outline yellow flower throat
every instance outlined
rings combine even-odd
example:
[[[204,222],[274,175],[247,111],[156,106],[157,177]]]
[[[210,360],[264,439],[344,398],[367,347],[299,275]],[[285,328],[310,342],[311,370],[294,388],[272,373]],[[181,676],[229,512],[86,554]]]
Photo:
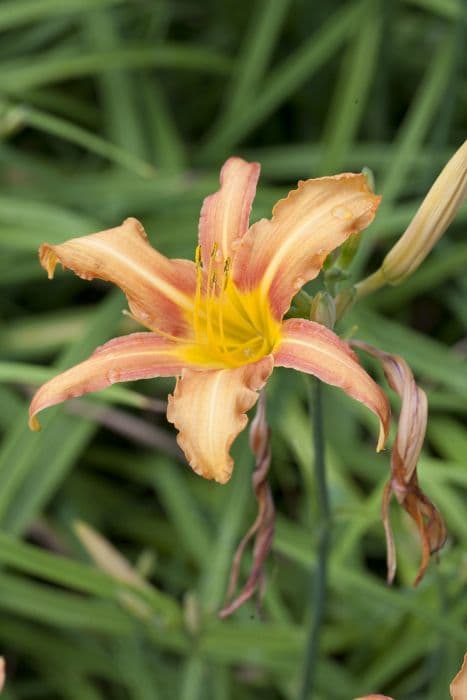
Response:
[[[259,289],[246,293],[239,290],[231,278],[231,259],[226,257],[220,274],[218,262],[218,247],[215,243],[210,255],[208,269],[203,269],[200,245],[196,250],[197,281],[192,319],[194,334],[194,342],[184,349],[183,353],[186,360],[191,363],[220,367],[236,367],[254,362],[271,353],[280,338],[280,324],[272,315],[268,302],[261,298]]]

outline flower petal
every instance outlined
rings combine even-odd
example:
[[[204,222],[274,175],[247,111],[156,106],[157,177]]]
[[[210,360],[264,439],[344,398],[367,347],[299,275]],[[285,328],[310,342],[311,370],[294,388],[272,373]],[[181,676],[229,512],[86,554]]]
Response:
[[[260,165],[256,163],[250,163],[239,158],[233,157],[227,160],[222,168],[220,176],[221,188],[215,193],[207,197],[204,201],[201,211],[199,226],[199,242],[201,246],[201,257],[205,269],[209,267],[210,258],[215,245],[217,245],[217,256],[216,265],[221,273],[225,260],[233,255],[235,243],[239,242],[248,229],[250,212],[260,171]]]
[[[120,226],[83,237],[71,239],[60,245],[43,244],[39,252],[41,264],[52,279],[57,261],[84,279],[97,278],[112,282],[121,288],[127,296],[131,312],[143,325],[175,335],[183,335],[189,332],[196,281],[196,270],[193,262],[182,260],[169,260],[154,249],[148,242],[143,226],[134,218],[128,218]]]
[[[317,276],[327,255],[341,244],[351,235],[367,227],[373,219],[381,198],[373,194],[363,174],[344,173],[336,176],[301,181],[296,190],[291,191],[286,199],[281,200],[274,206],[272,220],[263,219],[253,225],[244,237],[234,262],[233,279],[242,291],[250,291],[259,287],[265,299],[269,299],[275,317],[280,320],[289,307],[292,298],[305,283]]]
[[[265,384],[273,368],[273,360],[270,355],[257,362],[233,369],[225,369],[202,372],[186,369],[177,383],[173,396],[169,396],[167,415],[168,420],[173,423],[179,431],[177,440],[193,470],[207,479],[213,479],[220,483],[226,483],[230,478],[234,462],[229,454],[231,445],[236,436],[244,429],[248,421],[246,413],[257,401],[259,391]]]
[[[312,374],[327,383],[341,388],[353,398],[363,403],[378,416],[380,423],[380,433],[377,448],[378,452],[383,448],[389,431],[390,413],[389,403],[383,391],[366,372],[361,366],[357,357],[348,345],[330,330],[315,322],[298,319],[290,319],[282,325],[282,340],[274,353],[275,365],[293,368],[303,372]]]
[[[467,654],[465,654],[461,670],[459,672],[455,677],[450,685],[450,692],[453,700],[465,700],[467,697]]]
[[[39,388],[32,400],[29,411],[30,417],[29,426],[34,430],[40,429],[36,414],[45,408],[88,393],[101,390],[116,382],[137,380],[162,376],[172,376],[180,374],[184,365],[177,355],[178,345],[149,332],[143,332],[115,338],[98,348],[88,359],[58,375]]]

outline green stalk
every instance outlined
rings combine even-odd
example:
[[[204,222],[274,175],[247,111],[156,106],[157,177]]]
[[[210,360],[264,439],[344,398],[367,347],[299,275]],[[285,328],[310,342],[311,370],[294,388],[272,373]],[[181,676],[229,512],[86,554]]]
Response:
[[[317,379],[312,379],[309,390],[309,409],[312,426],[314,450],[314,465],[317,493],[318,510],[320,522],[320,528],[318,544],[316,574],[312,576],[310,588],[310,608],[312,613],[310,624],[302,674],[302,682],[298,700],[308,700],[312,697],[316,676],[321,632],[326,602],[327,584],[328,558],[330,538],[330,505],[327,485],[322,404],[322,383]]]

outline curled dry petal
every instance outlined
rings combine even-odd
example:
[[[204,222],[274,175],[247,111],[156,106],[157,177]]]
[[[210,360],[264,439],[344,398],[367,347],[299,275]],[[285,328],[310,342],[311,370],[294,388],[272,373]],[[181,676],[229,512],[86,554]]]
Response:
[[[262,360],[233,369],[212,370],[201,372],[189,369],[185,370],[178,381],[173,395],[169,397],[167,417],[179,431],[177,441],[187,457],[189,463],[195,472],[208,479],[213,479],[220,483],[225,483],[230,479],[233,463],[229,450],[234,439],[245,427],[248,421],[246,413],[257,401],[259,391],[264,385],[272,371],[273,361],[272,356],[266,356]]]
[[[217,246],[217,258],[214,262],[214,269],[222,273],[226,258],[234,256],[236,247],[247,230],[249,225],[249,218],[261,167],[258,163],[250,163],[236,157],[232,157],[227,160],[221,170],[220,179],[221,186],[219,190],[205,199],[201,211],[199,226],[199,241],[201,248],[201,257],[204,267],[208,268],[212,251]]]
[[[155,250],[148,241],[142,224],[133,218],[128,218],[120,226],[97,233],[69,240],[60,245],[42,244],[39,252],[41,264],[52,279],[57,261],[84,279],[98,278],[116,284],[126,294],[131,312],[139,322],[151,329],[158,329],[173,335],[184,335],[189,334],[194,292],[196,285],[196,270],[193,262],[185,260],[170,260]]]
[[[377,449],[381,450],[384,446],[388,434],[390,418],[390,410],[387,398],[381,389],[361,366],[357,357],[348,344],[327,328],[315,322],[297,319],[290,319],[283,324],[281,341],[274,353],[275,365],[293,368],[313,375],[325,382],[343,389],[351,397],[363,403],[378,416],[380,423],[380,431]]]
[[[425,393],[416,383],[409,367],[402,357],[389,354],[361,341],[352,341],[353,345],[360,348],[381,361],[390,387],[400,396],[402,401],[397,433],[391,455],[391,480],[386,486],[383,494],[382,513],[387,542],[388,574],[388,581],[392,582],[396,571],[395,548],[389,517],[389,503],[393,494],[414,521],[421,537],[422,545],[422,559],[416,579],[415,586],[421,580],[429,563],[430,555],[442,547],[446,538],[445,526],[440,514],[436,508],[419,487],[416,469],[426,431],[427,415],[427,401]]]
[[[264,565],[272,545],[275,526],[275,507],[268,479],[271,457],[270,432],[266,417],[266,396],[263,389],[260,396],[255,417],[252,422],[250,430],[250,445],[255,457],[255,467],[252,478],[254,491],[258,505],[258,511],[256,519],[239,544],[234,557],[227,596],[227,603],[218,615],[222,618],[226,618],[253,596],[262,586],[264,574]],[[253,563],[248,579],[239,594],[233,599],[239,576],[243,555],[246,547],[252,538],[254,538]]]
[[[235,282],[242,291],[250,291],[260,287],[262,295],[270,304],[276,318],[280,320],[289,307],[292,298],[305,283],[317,276],[327,255],[341,244],[351,235],[366,228],[373,219],[381,198],[373,194],[363,174],[344,173],[333,177],[326,177],[300,182],[297,189],[290,192],[287,198],[280,201],[274,206],[272,220],[263,219],[253,225],[244,237],[234,262],[233,275]]]
[[[455,677],[450,685],[450,692],[453,700],[466,700],[467,696],[467,654],[466,652],[461,669]]]
[[[30,405],[30,427],[36,431],[40,427],[36,417],[37,413],[48,407],[88,393],[101,390],[114,383],[163,376],[172,376],[180,374],[184,365],[177,356],[177,344],[149,332],[140,332],[111,340],[97,349],[88,359],[58,375],[42,386],[35,394]]]

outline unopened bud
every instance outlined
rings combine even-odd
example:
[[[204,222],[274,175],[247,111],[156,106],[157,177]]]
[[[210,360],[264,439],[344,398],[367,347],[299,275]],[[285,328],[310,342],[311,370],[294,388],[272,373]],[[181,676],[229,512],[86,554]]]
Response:
[[[398,284],[419,266],[448,227],[466,197],[467,191],[467,141],[465,141],[448,163],[437,178],[405,232],[383,261],[382,268],[386,281],[392,284]]]
[[[310,308],[310,319],[332,330],[336,321],[336,308],[334,300],[328,292],[320,291],[313,297]]]
[[[361,240],[361,236],[359,232],[350,236],[341,247],[339,257],[337,263],[338,267],[344,270],[349,268],[359,248]]]
[[[336,316],[336,320],[341,319],[344,315],[352,306],[355,300],[356,296],[356,292],[355,287],[351,286],[346,288],[339,292],[335,299]]]
[[[386,256],[380,269],[366,279],[356,285],[358,296],[364,296],[386,283],[397,285],[416,270],[446,230],[467,196],[467,141],[465,141],[448,162],[432,186],[405,232]]]

